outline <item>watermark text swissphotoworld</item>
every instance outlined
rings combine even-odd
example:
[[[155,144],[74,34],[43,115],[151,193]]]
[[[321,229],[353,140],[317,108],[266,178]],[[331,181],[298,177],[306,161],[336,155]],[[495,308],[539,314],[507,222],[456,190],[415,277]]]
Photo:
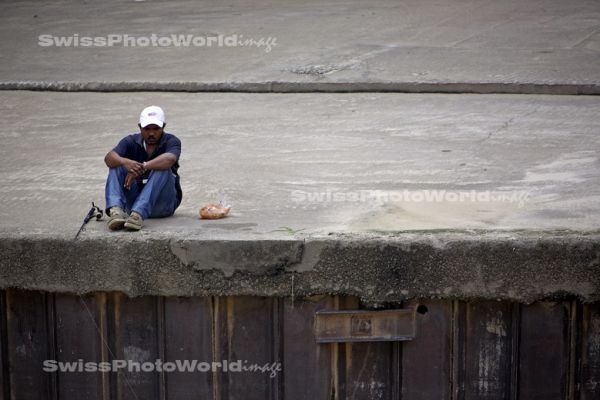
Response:
[[[43,360],[43,372],[58,372],[66,373],[73,372],[116,372],[120,371],[135,372],[197,372],[204,373],[222,371],[228,373],[251,372],[268,374],[270,378],[275,378],[278,373],[282,371],[282,366],[281,362],[261,363],[250,363],[246,360],[236,360],[232,361],[226,360],[209,362],[196,360],[181,360],[165,361],[158,359],[153,361],[138,361],[118,359],[107,362],[102,362],[86,361],[82,359],[72,361]]]
[[[467,202],[480,203],[501,202],[514,204],[521,209],[529,199],[529,191],[494,191],[486,190],[480,191],[474,190],[462,191],[439,189],[423,190],[398,190],[394,191],[378,190],[336,191],[335,190],[313,191],[295,190],[291,192],[291,201],[298,203],[342,203],[371,202],[379,204],[384,204],[390,202],[435,203],[445,202],[450,203],[463,203]]]
[[[42,34],[38,36],[38,45],[42,47],[123,47],[131,48],[144,47],[185,47],[208,48],[225,47],[229,48],[236,47],[251,47],[262,48],[267,54],[277,45],[277,38],[272,36],[258,38],[246,37],[242,34],[235,34],[225,35],[221,34],[215,35],[173,34],[166,35],[152,34],[148,35],[116,34],[110,34],[102,36],[91,36],[76,33],[66,36],[55,36],[51,34]]]

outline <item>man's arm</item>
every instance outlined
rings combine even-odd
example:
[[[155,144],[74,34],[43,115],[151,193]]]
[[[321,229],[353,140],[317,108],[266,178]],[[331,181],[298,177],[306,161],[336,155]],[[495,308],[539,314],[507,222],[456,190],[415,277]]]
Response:
[[[122,157],[117,153],[113,150],[106,154],[104,160],[106,165],[110,168],[116,168],[122,166],[127,170],[127,172],[136,176],[142,175],[144,173],[144,169],[142,163]]]
[[[167,152],[162,154],[151,160],[145,163],[145,170],[166,170],[172,167],[177,161],[177,157],[174,153]]]
[[[157,170],[167,170],[177,161],[177,157],[171,153],[165,153],[152,160],[140,165],[142,166],[142,171]],[[143,175],[140,174],[129,172],[126,177],[124,186],[129,190],[137,176]]]
[[[179,139],[174,136],[170,135],[167,140],[166,149],[164,153],[153,159],[145,163],[145,170],[166,170],[172,167],[178,160],[180,156],[181,152],[181,143]]]

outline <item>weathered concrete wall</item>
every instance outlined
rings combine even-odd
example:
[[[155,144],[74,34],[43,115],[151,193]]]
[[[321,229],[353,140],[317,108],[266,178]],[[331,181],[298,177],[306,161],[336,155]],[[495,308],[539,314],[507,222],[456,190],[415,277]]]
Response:
[[[179,296],[231,295],[300,296],[315,294],[333,294],[356,295],[365,301],[374,303],[419,298],[470,299],[501,299],[529,303],[540,299],[576,296],[585,303],[600,300],[600,234],[533,234],[417,233],[382,236],[368,240],[355,236],[300,240],[205,241],[201,240],[137,240],[101,239],[70,241],[56,239],[8,238],[0,241],[1,270],[0,275],[0,288],[38,289],[53,292],[88,293],[98,291],[119,291],[131,296],[154,295]]]

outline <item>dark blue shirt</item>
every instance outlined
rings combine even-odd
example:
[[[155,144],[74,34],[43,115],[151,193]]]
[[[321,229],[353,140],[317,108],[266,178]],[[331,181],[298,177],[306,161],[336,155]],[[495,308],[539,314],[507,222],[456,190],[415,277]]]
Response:
[[[120,156],[142,163],[149,161],[165,153],[173,153],[177,158],[177,160],[171,169],[176,178],[176,188],[179,205],[182,198],[182,193],[178,171],[179,166],[178,162],[181,151],[181,142],[177,137],[164,131],[152,155],[148,156],[144,144],[143,136],[139,133],[135,134],[130,134],[122,139],[113,150]],[[144,176],[139,178],[139,180],[148,179],[149,171]]]

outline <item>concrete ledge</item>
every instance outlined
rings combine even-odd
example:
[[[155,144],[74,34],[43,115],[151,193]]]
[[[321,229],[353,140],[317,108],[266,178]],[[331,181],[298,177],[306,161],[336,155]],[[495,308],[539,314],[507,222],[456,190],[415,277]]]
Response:
[[[600,233],[589,234],[557,232],[526,233],[522,232],[492,233],[412,232],[377,236],[339,235],[331,237],[281,240],[229,241],[152,239],[148,240],[88,239],[76,242],[49,238],[5,237],[0,242],[0,288],[18,288],[83,294],[98,291],[119,291],[131,296],[155,295],[178,296],[232,295],[282,296],[322,294],[356,295],[368,302],[398,301],[415,298],[472,299],[496,299],[528,303],[549,298],[577,297],[584,302],[600,301]]]
[[[413,82],[307,82],[272,81],[258,82],[117,82],[76,82],[54,81],[6,81],[0,83],[0,90],[20,90],[66,92],[141,92],[145,91],[176,92],[229,92],[252,93],[302,93],[321,92],[330,93],[373,92],[408,93],[445,93],[502,94],[542,94],[565,95],[600,95],[600,84],[565,84],[485,82],[443,82],[435,83]]]

